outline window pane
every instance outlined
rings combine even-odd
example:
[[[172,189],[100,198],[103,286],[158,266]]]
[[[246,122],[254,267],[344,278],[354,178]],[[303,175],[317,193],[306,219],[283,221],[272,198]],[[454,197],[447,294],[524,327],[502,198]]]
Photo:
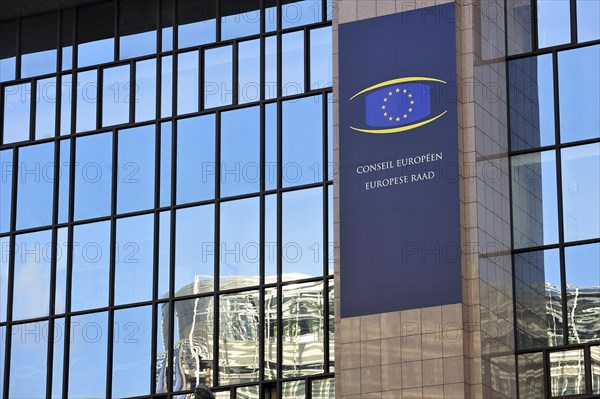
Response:
[[[6,321],[7,313],[7,301],[8,281],[8,277],[9,259],[11,254],[10,247],[10,237],[6,236],[7,237],[0,237],[0,322]],[[0,342],[0,348],[3,348],[3,346]],[[0,378],[0,382],[2,382],[2,378]],[[1,363],[0,366],[4,366]]]
[[[204,55],[205,59],[204,105],[205,108],[211,108],[232,104],[232,91],[233,87],[232,80],[232,46],[226,46],[224,47],[215,48],[205,50]]]
[[[76,143],[75,188],[75,220],[85,219],[109,215],[111,211],[112,153],[112,132],[77,138]]]
[[[169,357],[167,353],[168,349],[170,332],[170,319],[169,303],[158,304],[156,315],[157,319],[156,342],[156,393],[165,393],[169,390],[167,388],[168,380],[167,369]]]
[[[324,27],[326,28],[315,29],[310,31],[310,76],[311,80],[310,85],[310,89],[317,89],[332,86],[333,82],[332,73],[332,27]]]
[[[52,244],[52,235],[50,230],[15,236],[15,262],[14,275],[13,320],[24,319],[47,316],[49,311]]]
[[[259,261],[260,257],[259,222],[259,207],[260,201],[259,197],[241,200],[221,202],[220,217],[220,280],[220,290],[232,289],[241,287],[258,285],[260,281]]]
[[[121,124],[129,122],[130,90],[130,71],[129,64],[117,67],[104,69],[103,74],[102,112],[102,125],[107,126]]]
[[[64,349],[65,343],[64,339],[65,333],[65,319],[61,318],[62,319],[55,319],[54,324],[53,360],[52,371],[51,392],[52,398],[59,398],[64,396],[62,394],[63,390],[63,379],[64,367],[63,363],[64,357]]]
[[[9,398],[21,399],[40,398],[45,397],[46,390],[47,356],[47,340],[41,338],[43,334],[47,334],[48,325],[47,321],[12,326],[12,333],[10,361],[10,373]]]
[[[74,17],[74,13],[73,9],[62,9],[61,12],[61,31],[62,61],[61,70],[67,70],[72,69],[73,65],[73,48],[74,40],[73,36],[74,32],[74,27],[73,23]]]
[[[53,137],[55,133],[56,107],[56,78],[50,78],[48,79],[38,80],[36,88],[36,110],[35,133],[35,138],[38,139]]]
[[[182,119],[177,122],[177,204],[214,198],[215,180],[215,115],[209,115],[186,119]]]
[[[284,102],[282,106],[283,148],[282,160],[283,182],[283,187],[306,184],[322,181],[323,159],[322,101],[320,96],[315,96]]]
[[[221,3],[221,39],[226,40],[260,33],[260,0],[246,0],[233,2],[227,1]]]
[[[600,39],[600,18],[598,17],[600,14],[600,2],[593,0],[577,0],[577,17],[578,41],[582,42]]]
[[[278,106],[276,103],[270,103],[265,105],[265,168],[265,189],[269,190],[277,188],[278,182],[278,122],[277,120]]]
[[[89,130],[96,130],[96,112],[97,92],[98,88],[97,81],[97,70],[90,70],[92,71],[82,72],[77,74],[77,88],[76,121],[76,132],[88,131]]]
[[[213,291],[214,271],[214,205],[195,207],[176,210],[175,274],[175,296],[182,296]]]
[[[559,101],[560,113],[561,141],[565,142],[600,137],[600,97],[600,76],[598,72],[600,68],[600,45],[562,52],[558,53],[559,84],[560,97]]]
[[[56,275],[55,298],[55,314],[65,313],[65,309],[67,290],[66,286],[67,274],[68,250],[69,245],[68,238],[68,227],[65,227],[57,229],[57,239],[55,248],[56,252]]]
[[[515,276],[514,284],[515,288],[516,316],[518,347],[520,349],[541,348],[549,346],[563,345],[563,332],[562,302],[559,249],[531,252],[520,254],[516,254],[514,258]]]
[[[553,352],[549,353],[550,371],[550,381],[551,393],[552,397],[582,394],[586,393],[586,381],[584,369],[584,350],[569,350],[571,351]]]
[[[569,0],[537,0],[538,31],[538,41],[539,48],[554,46],[570,42],[570,9]]]
[[[161,72],[162,76],[161,81],[161,117],[168,117],[172,115],[172,94],[173,82],[172,84],[173,69],[172,56],[166,56],[161,59],[162,64],[161,67]]]
[[[525,53],[532,50],[532,11],[531,0],[514,0],[506,3],[507,48],[508,55]]]
[[[567,296],[567,303],[569,318],[569,343],[575,344],[595,341],[600,338],[600,243],[565,248],[565,253]]]
[[[110,221],[75,226],[73,230],[73,244],[72,253],[73,261],[71,301],[71,310],[76,311],[104,307],[108,305],[108,293],[110,254]]]
[[[221,118],[221,197],[231,196],[260,191],[260,107],[256,106],[222,113]]]
[[[54,143],[47,143],[30,146],[21,147],[19,151],[18,185],[17,190],[17,229],[23,229],[52,224],[53,191],[54,175]]]
[[[600,237],[600,209],[598,205],[600,201],[600,144],[591,144],[587,145],[562,149],[563,222],[565,231],[564,235],[566,241],[580,240]]]
[[[128,0],[119,2],[120,9],[119,16],[120,52],[120,58],[125,59],[155,53],[157,37],[156,31],[157,19],[157,7],[156,0]]]
[[[238,102],[241,104],[260,100],[260,72],[261,68],[260,49],[260,40],[252,40],[252,41],[239,42],[238,49],[239,66],[238,71]]]
[[[289,399],[304,399],[306,394],[305,382],[297,380],[297,381],[282,382],[282,397]]]
[[[116,247],[115,272],[115,305],[146,301],[152,299],[153,276],[153,249],[154,227],[154,213],[140,216],[118,219],[116,229]]]
[[[319,22],[322,20],[322,0],[304,0],[302,1],[288,2],[282,5],[282,29]]]
[[[69,192],[71,168],[70,169],[71,163],[70,157],[71,149],[71,140],[60,140],[60,150],[58,164],[59,171],[58,204],[58,223],[64,223],[68,221],[69,203]]]
[[[324,291],[322,282],[312,282],[310,283],[288,285],[283,287],[282,310],[282,339],[285,344],[285,354],[282,366],[283,371],[282,378],[323,373],[324,357],[323,344],[323,328],[322,307]]]
[[[282,280],[290,280],[319,276],[323,275],[323,244],[323,190],[318,188],[283,193],[282,216],[282,251],[283,255],[282,264]]]
[[[554,144],[555,140],[554,107],[554,97],[552,59],[552,55],[543,55],[543,56],[520,59],[509,62],[510,102],[510,111],[511,149],[516,150],[534,148]]]
[[[335,399],[335,379],[331,378],[325,379],[313,380],[311,390],[312,399]]]
[[[336,244],[334,240],[334,217],[333,194],[333,186],[329,185],[328,188],[328,227],[327,225],[328,231],[327,256],[328,256],[328,271],[329,275],[334,275],[334,269],[335,247]]]
[[[116,398],[146,395],[150,393],[150,386],[152,321],[152,306],[145,306],[116,311],[114,315],[113,375],[112,380],[112,396]]]
[[[264,84],[265,88],[265,99],[271,99],[277,97],[277,88],[278,84],[277,71],[277,56],[278,52],[277,47],[277,36],[271,36],[266,38],[265,39],[265,80]]]
[[[215,2],[211,1],[205,1],[199,2],[195,0],[179,0],[177,4],[178,16],[178,47],[183,48],[213,42],[216,40],[216,15]]]
[[[23,18],[21,22],[21,77],[23,78],[51,73],[56,71],[57,59],[57,12],[47,14],[39,15]]]
[[[327,175],[325,180],[333,180],[334,178],[335,165],[334,162],[334,128],[333,105],[333,94],[329,93],[327,96],[327,163],[327,167],[326,171]]]
[[[519,398],[544,399],[544,380],[543,357],[543,353],[535,353],[520,355],[517,356],[517,362],[519,381]]]
[[[304,92],[304,32],[300,31],[282,35],[282,83],[282,96],[298,94]]]
[[[71,133],[71,115],[73,99],[72,90],[73,88],[72,75],[63,75],[60,77],[61,85],[60,89],[61,91],[60,114],[60,129],[59,131],[60,135],[66,135]]]
[[[219,385],[226,385],[257,381],[259,380],[259,352],[260,320],[259,291],[249,291],[244,293],[229,295],[222,295],[219,299],[219,319],[220,323],[219,334]],[[203,335],[210,345],[212,340],[210,335]]]
[[[78,8],[78,67],[82,67],[109,62],[114,60],[114,38],[115,34],[114,30],[115,26],[114,12],[115,7],[113,1],[101,3]]]
[[[177,106],[177,114],[184,114],[198,111],[199,69],[199,54],[196,50],[192,52],[182,53],[178,55]]]
[[[173,354],[175,367],[173,385],[175,390],[181,390],[194,389],[199,382],[205,382],[208,387],[212,386],[213,350],[213,327],[214,313],[213,296],[175,302],[174,350]],[[185,363],[186,367],[182,367]]]
[[[162,37],[161,39],[162,43],[161,45],[162,51],[171,51],[173,48],[173,22],[174,16],[173,9],[174,11],[173,4],[174,0],[163,0],[160,2],[161,10],[161,23]]]
[[[106,387],[107,347],[108,326],[107,313],[103,312],[71,317],[71,336],[69,357],[69,384],[68,389],[69,397],[76,398],[96,398],[105,397]]]
[[[166,206],[171,204],[171,184],[172,186],[171,178],[172,172],[171,168],[172,158],[172,126],[171,122],[165,122],[160,125],[160,135],[161,139],[160,150],[160,206]]]
[[[156,115],[156,59],[149,59],[151,60],[140,61],[135,64],[136,72],[135,101],[135,121],[137,122],[154,119]]]
[[[0,22],[0,82],[7,81],[15,79],[16,63],[16,59],[17,27],[17,20],[10,20],[12,21]]]
[[[11,143],[21,141],[29,140],[30,123],[31,97],[31,82],[18,85],[8,86],[4,88],[4,105],[3,144]]]
[[[273,31],[277,29],[277,20],[278,22],[277,13],[277,0],[263,0],[265,11],[264,16],[265,14],[265,32],[269,32]]]
[[[263,338],[265,342],[264,349],[264,378],[267,380],[277,378],[278,355],[278,317],[277,317],[278,301],[277,288],[266,288],[264,292],[264,309],[265,313],[264,322],[264,336]],[[276,275],[274,280],[267,280],[267,283],[271,283],[276,281]]]
[[[265,278],[266,282],[277,282],[277,268],[278,262],[277,249],[278,245],[277,232],[277,224],[278,220],[277,213],[277,195],[267,195],[265,198],[265,212],[264,216],[265,236],[265,246],[264,250],[265,254],[265,258],[264,262],[265,266]]]
[[[159,265],[158,278],[158,298],[165,298],[169,296],[170,266],[171,242],[170,238],[171,226],[171,213],[168,211],[160,213],[159,222],[159,226],[158,261]]]
[[[600,394],[600,346],[594,346],[590,348],[591,356],[592,383],[592,393],[596,395]]]
[[[152,208],[154,203],[155,163],[155,125],[147,125],[119,131],[118,136],[118,162],[117,207],[118,214]]]
[[[13,156],[13,149],[8,149],[6,150],[0,151],[0,224],[0,233],[8,232],[10,230],[12,199],[12,181],[14,173]]]
[[[545,151],[547,152],[535,153],[512,157],[511,161],[512,173],[513,240],[515,248],[521,248],[556,243],[558,239],[558,222],[556,160],[554,151]]]

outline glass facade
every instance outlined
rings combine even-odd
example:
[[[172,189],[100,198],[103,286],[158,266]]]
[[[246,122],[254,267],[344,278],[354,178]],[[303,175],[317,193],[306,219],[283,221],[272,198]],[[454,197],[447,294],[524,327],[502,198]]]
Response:
[[[333,177],[332,56],[331,4],[325,1],[263,1],[121,0],[103,2],[0,23],[0,112],[0,187],[0,396],[13,398],[106,397],[188,398],[199,382],[209,385],[218,398],[334,398],[334,394]]]
[[[509,138],[511,149],[513,262],[518,382],[520,398],[539,398],[568,396],[593,397],[598,396],[598,344],[600,340],[600,153],[600,39],[598,2],[583,0],[539,0],[508,3],[507,14],[508,42]]]

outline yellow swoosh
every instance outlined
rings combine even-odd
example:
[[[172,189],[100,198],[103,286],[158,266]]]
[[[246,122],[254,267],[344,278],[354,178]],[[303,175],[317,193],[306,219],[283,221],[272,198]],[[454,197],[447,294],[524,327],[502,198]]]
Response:
[[[448,83],[439,79],[424,77],[406,77],[402,78],[399,78],[386,81],[376,84],[365,89],[357,93],[349,99],[351,100],[360,95],[366,92],[392,84],[411,82],[418,81],[428,81],[439,82],[444,84]]]
[[[414,129],[432,122],[441,117],[448,112],[444,110],[444,112],[434,117],[427,120],[410,125],[395,128],[383,129],[363,129],[357,128],[350,126],[350,128],[356,131],[366,133],[377,134],[381,134],[396,133]]]

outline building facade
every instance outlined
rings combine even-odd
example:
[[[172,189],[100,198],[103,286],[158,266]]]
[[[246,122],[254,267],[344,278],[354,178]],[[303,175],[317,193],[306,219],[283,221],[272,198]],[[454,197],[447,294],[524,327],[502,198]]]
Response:
[[[0,18],[0,397],[9,398],[192,398],[197,383],[207,384],[218,399],[505,398],[597,397],[600,391],[600,2],[595,0],[243,0],[4,1]],[[445,304],[344,317],[341,297],[361,299],[359,292],[344,290],[344,221],[340,209],[340,179],[340,135],[346,134],[339,93],[345,82],[340,73],[340,29],[358,22],[412,12],[426,23],[454,23],[455,39],[458,170],[461,300]],[[441,263],[439,249],[418,248],[426,262]],[[454,15],[441,14],[435,6],[454,4]],[[372,59],[355,60],[368,73]]]

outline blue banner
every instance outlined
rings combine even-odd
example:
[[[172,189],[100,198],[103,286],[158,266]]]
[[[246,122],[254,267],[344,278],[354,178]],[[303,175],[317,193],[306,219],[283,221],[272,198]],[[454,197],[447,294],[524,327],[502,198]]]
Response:
[[[340,203],[341,317],[349,317],[448,304],[461,303],[460,228],[458,166],[458,134],[456,92],[456,59],[454,3],[344,24],[339,26],[340,160]]]

